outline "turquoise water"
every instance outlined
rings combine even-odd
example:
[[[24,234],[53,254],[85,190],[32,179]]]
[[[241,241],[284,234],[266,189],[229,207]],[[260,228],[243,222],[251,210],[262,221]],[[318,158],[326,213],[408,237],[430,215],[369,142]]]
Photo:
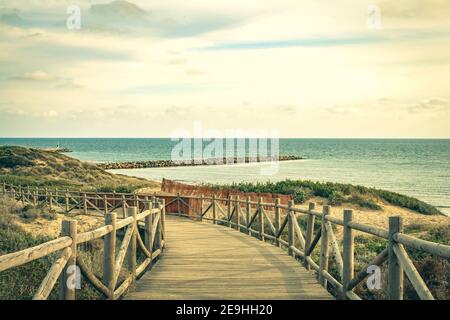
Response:
[[[389,190],[416,197],[440,208],[442,212],[450,213],[450,139],[423,140],[411,139],[280,139],[280,154],[304,156],[307,160],[281,162],[277,171],[272,175],[261,175],[261,168],[269,165],[260,163],[223,166],[139,169],[127,170],[115,170],[114,172],[158,180],[165,178],[194,182],[222,182],[229,183],[235,181],[274,181],[286,179],[306,179],[357,184]],[[105,161],[121,161],[170,159],[172,149],[176,142],[166,139],[59,139],[1,138],[0,145],[20,145],[34,147],[54,147],[58,144],[74,151],[68,155],[84,160],[100,162]]]

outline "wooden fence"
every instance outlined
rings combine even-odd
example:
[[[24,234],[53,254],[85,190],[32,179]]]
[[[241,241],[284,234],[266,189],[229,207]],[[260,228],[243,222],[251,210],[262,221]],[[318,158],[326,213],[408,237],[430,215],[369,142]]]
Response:
[[[213,194],[217,197],[225,198],[229,196],[238,196],[244,199],[249,196],[252,201],[256,201],[262,197],[264,202],[274,202],[276,198],[280,199],[281,203],[287,205],[290,200],[293,200],[293,196],[284,194],[266,193],[244,192],[234,189],[226,189],[222,190],[207,186],[201,185],[197,185],[187,184],[163,178],[161,186],[161,191],[170,193],[175,195],[176,194],[183,196],[193,196],[200,197],[200,195],[207,196],[211,197]]]
[[[279,198],[273,203],[265,203],[261,197],[258,201],[251,201],[249,197],[241,199],[237,196],[230,196],[226,198],[212,197],[201,197],[178,196],[172,201],[180,207],[189,207],[191,211],[196,213],[196,219],[224,225],[256,237],[263,241],[269,241],[275,245],[287,250],[288,254],[299,259],[306,268],[314,270],[317,274],[319,282],[326,288],[330,288],[337,297],[343,299],[360,300],[359,296],[354,292],[355,287],[369,276],[368,270],[369,266],[380,266],[387,261],[388,267],[388,291],[389,299],[396,300],[403,300],[405,273],[420,299],[427,300],[435,299],[423,279],[418,272],[404,246],[411,248],[450,260],[450,246],[423,240],[403,233],[403,222],[401,217],[389,217],[389,229],[379,228],[353,221],[353,210],[343,210],[343,220],[330,216],[330,206],[323,206],[321,213],[315,209],[315,204],[310,202],[308,210],[294,207],[294,201],[289,201],[288,205],[281,205]],[[387,240],[387,246],[369,263],[355,273],[355,230],[364,233]],[[329,265],[330,259],[334,259],[339,275],[337,280],[329,271]],[[338,227],[343,229],[342,251],[333,229]],[[305,229],[301,229],[297,218],[303,214],[307,220]],[[311,258],[315,248],[320,248],[319,259],[317,263]],[[186,199],[199,201],[200,205],[196,209]],[[320,226],[315,229],[315,224]]]
[[[59,278],[61,283],[60,298],[66,300],[75,300],[77,270],[105,297],[112,300],[120,298],[123,294],[138,277],[151,267],[154,260],[158,258],[165,246],[165,208],[164,201],[159,201],[154,197],[150,200],[146,197],[141,199],[128,195],[103,194],[97,195],[65,191],[60,197],[58,191],[54,193],[36,188],[33,192],[26,188],[3,185],[3,194],[10,194],[14,199],[35,205],[44,205],[48,208],[59,207],[67,212],[71,212],[74,207],[70,207],[70,202],[75,202],[75,207],[82,202],[81,213],[90,213],[98,211],[105,213],[105,226],[88,232],[77,233],[77,220],[62,220],[61,237],[34,247],[0,256],[0,272],[19,266],[41,258],[56,254],[56,258],[33,298],[37,300],[47,299]],[[81,256],[77,254],[79,246],[97,239],[103,239],[103,270],[101,279],[91,270]],[[113,203],[120,203],[124,215],[119,219],[113,209],[118,207]],[[138,266],[137,262],[137,252],[142,252],[145,258]],[[126,276],[119,284],[119,276],[125,272]],[[64,200],[65,207],[60,205],[61,196]],[[92,201],[103,201],[101,206]],[[123,237],[117,237],[121,233]]]
[[[0,256],[0,272],[43,257],[55,252],[62,251],[35,296],[36,299],[47,298],[59,275],[66,277],[68,267],[76,263],[92,285],[109,299],[118,299],[138,276],[142,274],[163,249],[165,242],[165,214],[174,214],[233,228],[285,249],[288,254],[298,259],[307,268],[315,271],[321,284],[332,291],[338,298],[360,300],[353,289],[370,275],[367,271],[370,266],[381,266],[385,261],[388,265],[388,289],[389,299],[399,300],[403,298],[404,273],[406,275],[420,298],[430,300],[434,298],[405,250],[405,246],[450,260],[450,246],[419,239],[403,233],[403,223],[401,217],[389,217],[389,229],[379,228],[354,221],[352,210],[344,210],[342,219],[330,216],[330,206],[323,206],[321,211],[317,211],[314,203],[310,203],[308,209],[296,208],[292,199],[287,205],[281,204],[279,199],[269,203],[260,198],[255,202],[248,197],[244,199],[230,195],[225,198],[213,196],[167,196],[159,200],[148,195],[105,193],[87,193],[76,191],[23,188],[4,184],[2,192],[17,200],[36,205],[44,205],[51,208],[59,208],[64,212],[78,211],[82,214],[97,212],[105,215],[105,226],[96,230],[76,235],[76,221],[63,221],[61,238],[18,252]],[[355,271],[355,230],[387,240],[387,246],[369,264]],[[104,244],[103,280],[101,280],[90,271],[76,253],[78,244],[103,237]],[[127,251],[129,276],[117,288],[117,279]],[[117,232],[123,228],[125,232],[118,254],[114,252]],[[136,252],[139,247],[147,257],[142,264],[136,267]],[[66,288],[60,296],[65,299],[74,299],[75,291]],[[332,258],[339,269],[337,278],[330,273],[329,265]],[[342,250],[335,234],[335,228],[343,228]],[[141,238],[138,227],[142,219],[146,239]],[[297,218],[303,215],[306,219],[305,228],[300,226]],[[312,255],[315,250],[320,250],[318,263],[312,259]],[[121,212],[122,219],[118,222],[114,210]]]

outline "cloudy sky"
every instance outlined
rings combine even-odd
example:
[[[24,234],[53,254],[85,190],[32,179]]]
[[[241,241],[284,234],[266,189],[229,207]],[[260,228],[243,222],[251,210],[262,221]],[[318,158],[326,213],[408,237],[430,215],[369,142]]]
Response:
[[[0,136],[111,137],[166,137],[183,128],[191,131],[195,122],[200,121],[204,127],[224,132],[228,129],[279,129],[283,137],[450,137],[450,0],[341,0],[337,1],[321,0],[189,0],[142,1],[34,0],[0,0]],[[77,5],[81,10],[81,30],[67,28],[68,5]]]

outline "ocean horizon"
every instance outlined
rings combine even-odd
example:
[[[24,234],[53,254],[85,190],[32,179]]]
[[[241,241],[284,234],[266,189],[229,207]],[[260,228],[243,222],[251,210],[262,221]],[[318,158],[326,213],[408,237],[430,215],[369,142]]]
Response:
[[[111,172],[157,180],[165,178],[192,183],[218,183],[280,181],[286,179],[293,179],[349,183],[393,191],[417,198],[435,206],[444,213],[450,214],[450,139],[336,139],[314,138],[281,138],[279,142],[279,155],[303,156],[306,160],[280,162],[278,170],[273,175],[261,175],[261,168],[269,166],[263,163],[190,167],[132,169],[110,170]],[[179,142],[166,138],[0,138],[0,145],[14,145],[38,148],[53,148],[58,145],[71,150],[67,155],[84,161],[101,162],[159,160],[167,160],[171,158],[172,149]]]

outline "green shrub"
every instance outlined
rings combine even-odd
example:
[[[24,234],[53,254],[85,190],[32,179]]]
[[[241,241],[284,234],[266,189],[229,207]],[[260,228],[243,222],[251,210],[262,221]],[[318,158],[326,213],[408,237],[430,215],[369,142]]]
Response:
[[[134,187],[129,185],[120,185],[116,186],[114,185],[102,185],[96,189],[97,192],[101,192],[110,193],[114,192],[121,193],[133,193],[134,191],[137,187],[135,185]]]
[[[35,209],[35,206],[28,204],[26,204],[26,205],[22,207],[21,211],[24,212],[34,209]]]
[[[382,209],[374,200],[375,198],[393,205],[410,209],[420,213],[432,215],[441,214],[439,210],[432,206],[420,200],[393,192],[356,185],[326,182],[315,182],[307,180],[288,180],[276,182],[256,183],[234,183],[230,185],[209,185],[214,188],[222,190],[228,190],[230,189],[244,192],[269,193],[288,194],[293,196],[296,202],[304,202],[309,198],[314,196],[326,198],[332,203],[340,203],[346,201],[353,203],[365,208],[376,210]]]
[[[424,252],[408,248],[406,248],[409,256],[434,297],[440,300],[450,300],[450,259],[441,258]],[[355,237],[355,269],[358,270],[372,261],[374,257],[387,247],[387,240],[365,235],[359,235]],[[356,292],[363,299],[388,299],[387,284],[387,262],[381,266],[382,281],[381,290],[369,290],[364,281],[357,287]],[[423,237],[427,240],[446,244],[450,243],[450,231],[448,226],[442,226],[437,228],[433,228]],[[405,275],[404,300],[418,300],[419,298],[415,290]],[[424,229],[415,224],[410,230],[418,230],[423,231]]]
[[[48,211],[48,210],[43,212],[42,211],[41,216],[44,218],[48,220],[55,220],[57,219],[57,215],[55,211],[54,210]]]
[[[56,253],[17,267],[0,272],[0,300],[30,300],[36,292],[40,284],[50,269],[58,254]],[[6,214],[0,207],[0,255],[23,250],[44,243],[53,239],[45,236],[33,236],[23,230],[19,227],[13,224],[13,218],[10,214]],[[77,299],[97,299],[101,297],[92,286],[88,284],[87,279],[82,278],[81,289],[76,292]],[[59,292],[59,280],[57,281],[48,299],[58,299]],[[103,256],[102,250],[95,255],[100,257],[96,259],[96,265],[101,266],[101,260]],[[88,253],[86,261],[90,261]]]
[[[13,168],[21,166],[25,166],[27,167],[33,165],[33,163],[26,158],[22,156],[8,155],[10,156],[4,156],[0,157],[0,167],[9,168]]]
[[[301,187],[296,189],[293,194],[294,196],[294,201],[297,203],[302,203],[306,201],[312,197],[312,191],[308,188]]]
[[[328,197],[328,200],[329,204],[334,205],[341,205],[344,200],[344,194],[340,191],[332,191]]]
[[[366,208],[374,210],[380,210],[383,208],[371,199],[365,198],[361,196],[357,195],[352,195],[347,201],[351,203],[355,203],[356,204],[363,208]]]
[[[13,225],[13,216],[10,214],[5,213],[1,212],[0,213],[0,229],[4,229],[11,228]]]
[[[40,211],[37,209],[33,209],[35,208],[31,209],[24,211],[22,211],[21,215],[20,213],[20,217],[26,221],[29,222],[33,221],[40,216]]]

